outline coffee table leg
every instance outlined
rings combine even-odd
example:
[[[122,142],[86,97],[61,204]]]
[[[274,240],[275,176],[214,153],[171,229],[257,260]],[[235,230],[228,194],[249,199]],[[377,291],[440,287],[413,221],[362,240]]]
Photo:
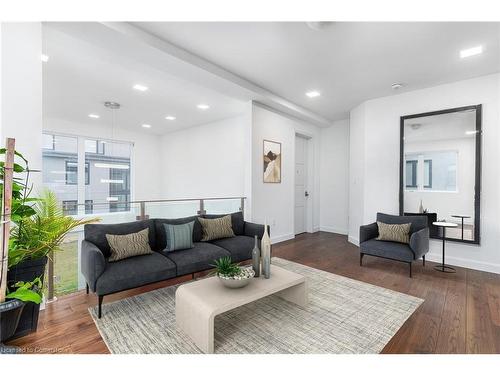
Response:
[[[296,304],[303,307],[306,307],[308,303],[308,299],[307,282],[305,281],[302,283],[291,287],[277,293],[276,295],[288,301]]]
[[[204,310],[202,305],[195,306],[195,305],[189,302],[194,300],[183,296],[182,290],[179,288],[176,293],[176,306],[175,304],[176,322],[177,328],[181,330],[191,338],[191,339],[202,352],[209,354],[214,353],[214,315],[209,311]]]

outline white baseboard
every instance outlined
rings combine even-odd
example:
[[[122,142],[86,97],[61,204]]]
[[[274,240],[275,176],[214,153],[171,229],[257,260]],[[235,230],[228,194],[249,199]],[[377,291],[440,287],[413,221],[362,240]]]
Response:
[[[491,263],[462,258],[450,256],[447,255],[445,259],[446,264],[466,268],[482,271],[495,273],[500,274],[500,264]],[[438,253],[426,253],[426,260],[438,263],[442,263],[442,254]]]
[[[357,238],[351,237],[353,236],[348,236],[348,242],[349,242],[359,247],[359,239]]]
[[[347,235],[348,234],[348,230],[346,229],[334,227],[328,226],[320,226],[319,230],[322,231],[326,232],[339,234],[343,235]]]
[[[314,227],[312,233],[313,233],[317,232],[321,230],[321,227]]]
[[[278,236],[272,237],[271,239],[271,243],[274,244],[292,239],[296,238],[294,237],[296,236],[292,233],[293,234],[289,234]]]

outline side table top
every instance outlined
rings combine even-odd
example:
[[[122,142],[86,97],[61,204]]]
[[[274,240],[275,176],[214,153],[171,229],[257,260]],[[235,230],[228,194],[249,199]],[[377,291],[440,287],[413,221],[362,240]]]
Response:
[[[436,226],[445,227],[458,227],[458,224],[454,223],[446,222],[433,222],[432,224]]]

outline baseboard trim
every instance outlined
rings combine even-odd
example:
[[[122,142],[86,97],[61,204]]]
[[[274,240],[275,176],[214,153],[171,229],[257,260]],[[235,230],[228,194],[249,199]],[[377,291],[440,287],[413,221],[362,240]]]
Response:
[[[353,236],[348,236],[348,242],[349,242],[359,247],[359,239],[357,238],[351,237]]]
[[[294,234],[285,234],[287,235],[283,235],[274,237],[271,238],[271,243],[274,244],[281,242],[287,241],[288,240],[296,238]]]
[[[348,230],[329,226],[320,226],[319,230],[322,231],[326,232],[339,234],[343,235],[347,235],[348,234]]]
[[[450,256],[447,255],[445,259],[446,264],[471,269],[499,274],[500,274],[500,264],[489,263],[485,262],[456,257]],[[426,260],[438,263],[442,263],[442,254],[438,253],[426,253]]]

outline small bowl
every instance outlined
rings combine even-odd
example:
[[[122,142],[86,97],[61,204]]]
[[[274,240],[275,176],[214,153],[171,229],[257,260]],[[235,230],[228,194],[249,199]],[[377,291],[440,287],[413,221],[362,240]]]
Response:
[[[248,285],[253,277],[254,277],[255,273],[252,268],[246,267],[242,268],[242,272],[240,275],[233,277],[228,277],[218,274],[217,275],[219,279],[226,288],[236,289],[244,287]]]

